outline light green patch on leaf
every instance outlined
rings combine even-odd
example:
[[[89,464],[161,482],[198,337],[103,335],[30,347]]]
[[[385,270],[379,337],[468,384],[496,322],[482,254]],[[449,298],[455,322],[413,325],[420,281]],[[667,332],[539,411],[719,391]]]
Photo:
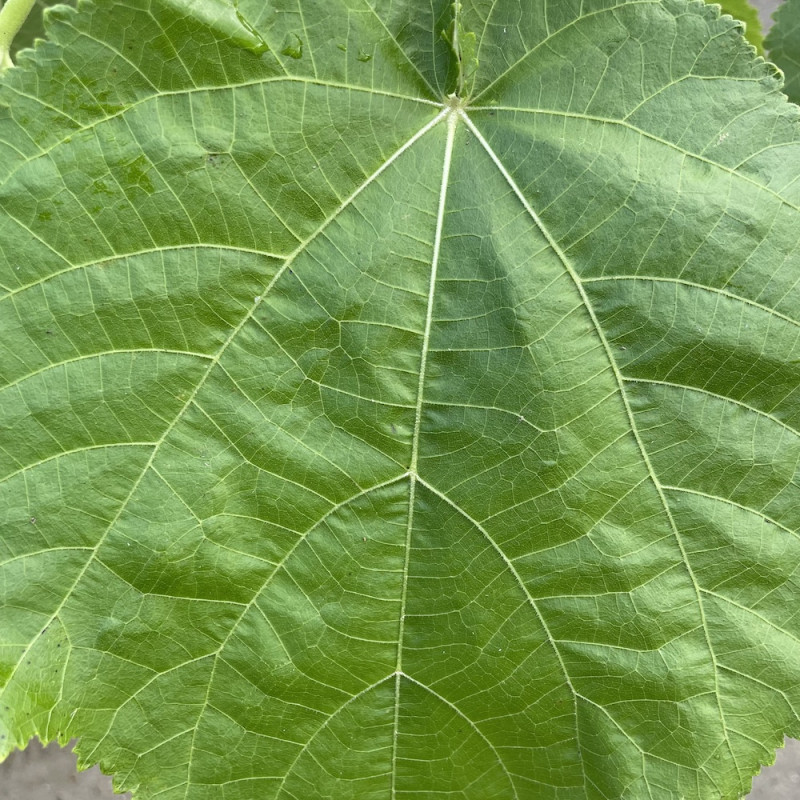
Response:
[[[295,33],[287,33],[284,39],[283,45],[281,49],[281,53],[294,59],[300,59],[303,55],[303,40]]]
[[[767,38],[767,45],[771,59],[783,70],[786,80],[784,91],[794,103],[800,103],[800,0],[788,0],[778,8],[774,16],[775,22]]]
[[[734,800],[787,735],[800,736],[800,393],[800,110],[782,97],[780,79],[740,36],[740,25],[703,2],[535,1],[465,0],[455,10],[449,0],[288,0],[203,6],[177,0],[107,0],[50,10],[46,40],[0,80],[0,753],[42,740],[78,738],[81,764],[98,763],[139,800],[383,800],[445,796],[471,800]]]
[[[763,31],[758,11],[748,0],[719,0],[723,13],[728,14],[745,23],[745,29],[744,34],[748,41],[755,46],[760,54],[764,55],[764,38]]]

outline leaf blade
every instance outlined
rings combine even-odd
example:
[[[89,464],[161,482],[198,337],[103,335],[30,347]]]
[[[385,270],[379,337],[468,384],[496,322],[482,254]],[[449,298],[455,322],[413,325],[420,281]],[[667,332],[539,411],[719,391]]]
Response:
[[[771,59],[783,70],[786,77],[786,85],[785,90],[790,99],[795,103],[800,102],[800,11],[796,0],[787,0],[774,14],[774,24],[769,33],[766,43]]]
[[[376,798],[456,790],[466,797],[700,797],[740,793],[783,734],[798,726],[792,577],[797,566],[796,429],[797,188],[786,165],[797,159],[797,116],[729,20],[698,4],[593,3],[583,16],[571,5],[520,20],[506,58],[496,52],[514,4],[464,3],[465,24],[477,33],[479,106],[433,99],[457,77],[457,66],[404,5],[366,7],[354,0],[340,18],[286,2],[273,23],[263,8],[239,8],[271,53],[244,49],[222,29],[189,20],[187,32],[165,34],[176,11],[172,0],[151,30],[156,52],[131,56],[140,78],[104,97],[97,85],[46,98],[49,114],[24,129],[21,118],[43,103],[15,90],[60,82],[43,54],[64,45],[67,62],[97,52],[86,32],[102,29],[105,10],[69,11],[36,65],[9,74],[1,140],[14,156],[0,186],[5,232],[31,255],[22,276],[6,258],[2,371],[11,394],[2,430],[8,459],[4,503],[13,525],[3,532],[6,608],[22,607],[3,642],[4,722],[14,739],[82,733],[81,753],[118,773],[118,786],[162,798],[328,795]],[[373,49],[336,46],[341,21],[352,14],[358,32],[384,30]],[[20,564],[29,564],[48,591],[29,601]],[[630,47],[668,42],[638,73]],[[789,655],[769,673],[765,640]],[[586,79],[558,83],[567,57]],[[296,29],[295,55],[275,46]],[[193,52],[225,49],[221,63]],[[99,491],[80,496],[87,475]],[[145,23],[144,4],[127,10]],[[753,133],[769,119],[769,138]]]

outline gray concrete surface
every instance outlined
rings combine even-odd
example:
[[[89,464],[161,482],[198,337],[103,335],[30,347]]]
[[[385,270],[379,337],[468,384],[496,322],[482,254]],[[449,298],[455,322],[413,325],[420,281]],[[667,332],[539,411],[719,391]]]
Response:
[[[130,795],[115,795],[112,790],[111,779],[101,773],[97,767],[81,773],[76,772],[76,757],[70,748],[60,748],[56,743],[44,748],[34,740],[25,751],[14,753],[0,768],[0,800],[106,800],[110,798],[130,798]]]
[[[771,26],[771,16],[783,0],[750,0],[752,4],[759,8],[763,22],[767,28]]]
[[[75,757],[70,748],[60,748],[54,744],[44,749],[38,742],[33,742],[25,751],[15,753],[4,763],[0,765],[0,800],[100,800],[120,797],[113,794],[110,779],[95,768],[82,773],[76,773]],[[748,800],[800,800],[800,742],[788,739],[786,747],[778,753],[775,765],[766,769],[756,778]],[[769,26],[772,13],[782,0],[753,0],[761,11],[765,26]]]
[[[764,770],[754,781],[753,790],[747,800],[798,800],[800,796],[800,742],[793,740],[787,740],[785,749],[779,751],[775,765]]]

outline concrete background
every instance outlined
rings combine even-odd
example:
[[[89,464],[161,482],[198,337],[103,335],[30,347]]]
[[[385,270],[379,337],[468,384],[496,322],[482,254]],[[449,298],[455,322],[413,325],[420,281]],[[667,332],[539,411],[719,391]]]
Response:
[[[750,2],[760,10],[762,19],[766,30],[771,26],[771,15],[783,0],[750,0]]]
[[[60,748],[55,744],[43,749],[38,742],[33,742],[25,751],[12,754],[0,767],[0,800],[98,800],[121,797],[113,794],[110,779],[102,774],[97,767],[82,773],[76,773],[75,757],[70,748]],[[753,789],[747,800],[798,800],[800,796],[800,742],[789,740],[785,749],[779,751],[775,766],[766,769],[755,779]],[[761,11],[766,25],[781,0],[753,0]]]

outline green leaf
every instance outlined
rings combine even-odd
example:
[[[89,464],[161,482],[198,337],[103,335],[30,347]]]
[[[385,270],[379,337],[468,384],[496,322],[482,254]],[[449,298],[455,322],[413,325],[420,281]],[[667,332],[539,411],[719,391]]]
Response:
[[[450,0],[240,0],[238,6],[161,0],[110,0],[51,9],[46,42],[22,55],[0,85],[0,750],[78,736],[82,764],[98,763],[139,800],[358,799],[458,797],[464,800],[700,800],[737,798],[786,735],[800,736],[800,335],[800,109],[785,102],[774,68],[754,56],[737,23],[703,2],[574,0],[463,0],[456,20]],[[475,41],[467,83],[463,47],[450,47],[442,31]]]
[[[719,5],[721,5],[723,13],[728,14],[745,23],[745,27],[744,34],[750,43],[755,46],[760,54],[764,55],[764,37],[758,10],[747,0],[720,0]]]
[[[800,0],[787,0],[784,4],[779,7],[774,16],[775,22],[768,36],[767,41],[770,57],[784,72],[786,79],[785,92],[793,102],[800,103]]]
[[[34,6],[19,32],[13,41],[11,49],[12,56],[18,51],[33,46],[35,41],[44,37],[44,13],[46,9],[55,4],[58,0],[36,0]]]

